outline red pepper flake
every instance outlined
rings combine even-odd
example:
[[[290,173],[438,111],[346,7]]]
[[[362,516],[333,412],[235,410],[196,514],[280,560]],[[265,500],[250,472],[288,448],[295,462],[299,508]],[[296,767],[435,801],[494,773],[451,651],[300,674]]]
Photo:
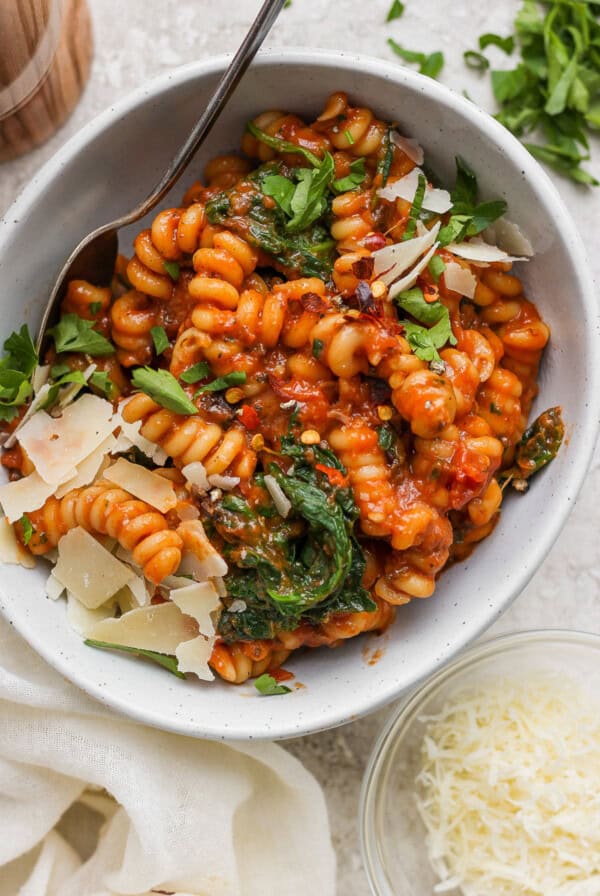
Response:
[[[360,242],[360,245],[372,252],[380,249],[386,246],[387,242],[385,235],[379,232],[368,233]]]
[[[322,297],[315,293],[309,292],[303,294],[300,300],[302,308],[307,311],[320,313],[324,311],[328,308],[328,304]]]
[[[257,429],[260,425],[260,419],[254,408],[246,404],[244,404],[241,409],[239,415],[240,420],[242,423],[248,430],[253,431]]]
[[[315,469],[327,476],[330,484],[339,487],[348,487],[348,477],[341,473],[341,471],[323,464],[317,463],[319,464],[315,464]]]
[[[277,669],[270,670],[268,674],[269,674],[278,682],[286,681],[290,680],[294,678],[294,674],[289,671],[282,668],[275,668]]]
[[[352,264],[352,273],[360,280],[370,280],[372,276],[374,267],[374,258],[371,256],[366,256],[359,259]]]

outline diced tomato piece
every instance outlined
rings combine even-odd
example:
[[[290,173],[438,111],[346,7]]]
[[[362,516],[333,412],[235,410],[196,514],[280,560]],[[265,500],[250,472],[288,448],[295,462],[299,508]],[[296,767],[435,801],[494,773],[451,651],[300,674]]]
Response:
[[[341,471],[323,464],[317,463],[314,468],[326,475],[331,485],[339,487],[347,487],[348,483],[348,478],[341,473]]]
[[[253,431],[259,428],[260,424],[260,419],[255,409],[247,404],[244,404],[241,409],[239,416],[241,422],[247,429]]]

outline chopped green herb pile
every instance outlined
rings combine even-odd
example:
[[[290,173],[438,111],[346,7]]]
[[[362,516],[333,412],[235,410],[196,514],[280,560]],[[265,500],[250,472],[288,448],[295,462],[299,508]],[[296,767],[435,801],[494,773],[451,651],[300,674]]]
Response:
[[[496,118],[519,138],[539,134],[542,139],[524,143],[530,152],[537,158],[571,179],[582,184],[597,185],[595,178],[580,165],[589,159],[588,132],[600,130],[600,38],[599,3],[595,0],[524,0],[514,22],[515,34],[505,38],[492,34],[482,35],[479,40],[480,51],[493,44],[509,54],[518,45],[521,59],[513,69],[493,70],[491,76],[493,91],[500,108]],[[468,65],[476,54],[470,51],[465,56]]]

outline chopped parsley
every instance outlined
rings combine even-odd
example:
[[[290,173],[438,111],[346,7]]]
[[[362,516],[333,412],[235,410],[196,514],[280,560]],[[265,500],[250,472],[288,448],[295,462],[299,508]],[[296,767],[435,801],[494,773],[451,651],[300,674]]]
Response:
[[[5,354],[0,361],[0,420],[10,422],[18,413],[18,408],[25,404],[33,392],[31,382],[32,375],[38,363],[38,355],[30,335],[27,325],[24,324],[18,332],[13,332],[6,340],[3,347]]]
[[[204,361],[203,362],[199,362],[188,368],[180,374],[180,379],[187,384],[194,384],[197,382],[210,376],[211,372],[210,365]]]
[[[401,321],[406,337],[413,352],[419,359],[439,365],[441,361],[438,350],[448,343],[452,345],[456,344],[456,339],[452,331],[448,309],[438,300],[431,303],[426,302],[421,289],[416,287],[397,296],[395,300],[400,308],[420,323]],[[420,326],[424,324],[429,326]]]
[[[23,514],[20,520],[20,522],[22,529],[23,543],[26,547],[28,545],[32,537],[35,532],[35,530],[30,520],[26,514]]]
[[[102,356],[115,353],[115,349],[111,342],[94,329],[96,322],[85,320],[75,314],[70,313],[62,316],[58,323],[47,332],[54,340],[57,353],[68,352],[82,352],[92,356]]]
[[[163,266],[166,272],[174,282],[178,281],[180,274],[180,267],[178,263],[173,261],[163,260]]]
[[[154,326],[150,330],[156,353],[158,355],[162,354],[169,346],[169,340],[165,329],[161,326]]]
[[[271,696],[287,694],[291,692],[290,688],[284,685],[279,684],[274,677],[267,673],[264,673],[254,681],[254,685],[257,691],[263,696]]]
[[[322,353],[324,346],[324,342],[319,339],[314,339],[312,345],[312,354],[314,358],[319,359]]]
[[[169,371],[162,369],[156,370],[147,366],[134,369],[132,375],[132,383],[135,388],[147,394],[158,404],[178,414],[187,415],[197,414],[197,409],[173,375]]]
[[[428,264],[428,269],[435,283],[437,284],[446,267],[445,263],[439,255],[434,255],[430,260]]]
[[[246,383],[246,373],[243,371],[233,371],[233,372],[217,378],[208,383],[201,386],[194,395],[194,398],[203,393],[220,391],[227,389],[232,386],[240,385]]]
[[[401,17],[405,11],[405,7],[403,3],[398,0],[393,0],[388,12],[386,19],[388,23],[397,19]]]

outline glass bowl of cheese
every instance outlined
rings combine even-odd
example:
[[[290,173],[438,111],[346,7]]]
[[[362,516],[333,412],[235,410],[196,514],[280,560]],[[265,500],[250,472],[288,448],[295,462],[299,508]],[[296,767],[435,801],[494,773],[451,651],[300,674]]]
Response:
[[[519,632],[484,642],[458,656],[398,706],[378,739],[365,774],[360,807],[361,842],[364,865],[374,896],[424,896],[441,893],[453,896],[544,896],[557,892],[586,896],[600,892],[600,635],[560,630]]]

